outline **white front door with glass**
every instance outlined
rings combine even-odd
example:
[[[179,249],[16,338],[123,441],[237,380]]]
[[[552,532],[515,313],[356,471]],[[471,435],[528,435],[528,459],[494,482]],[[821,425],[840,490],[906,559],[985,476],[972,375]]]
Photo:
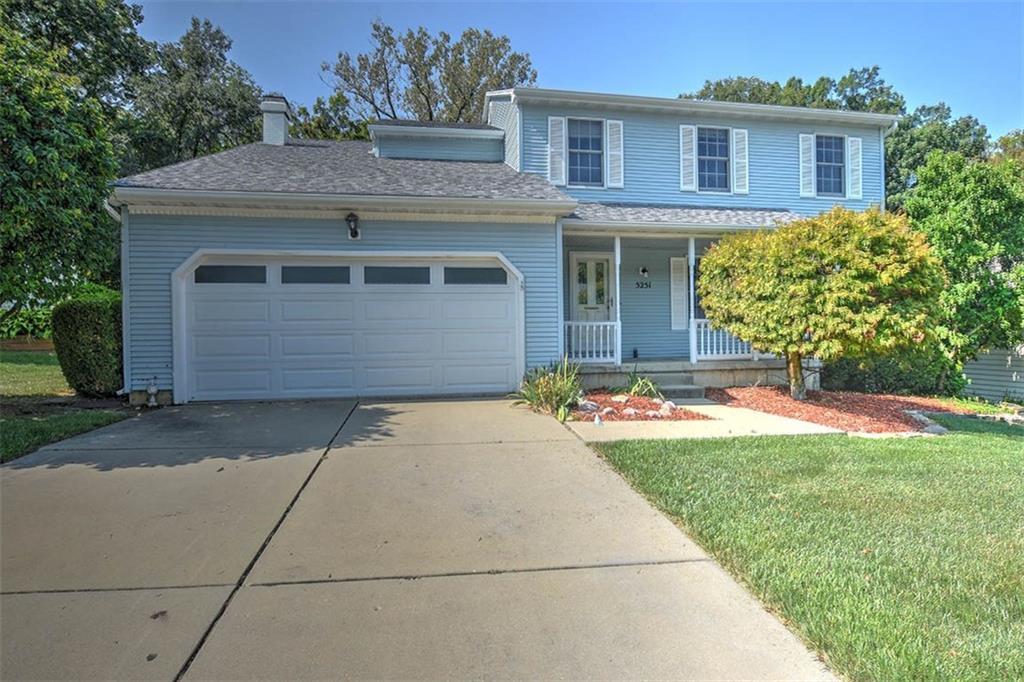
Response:
[[[608,253],[571,252],[570,257],[570,268],[573,273],[572,302],[572,320],[577,321],[587,321],[592,322],[609,321],[614,319],[614,304],[613,295],[615,290],[613,262],[613,255]]]

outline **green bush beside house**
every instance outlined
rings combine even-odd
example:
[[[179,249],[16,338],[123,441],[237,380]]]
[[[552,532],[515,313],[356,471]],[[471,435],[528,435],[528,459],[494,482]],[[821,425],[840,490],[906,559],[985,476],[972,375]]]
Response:
[[[54,346],[62,371],[70,386],[80,394],[88,396],[113,396],[123,385],[122,367],[121,298],[119,293],[102,287],[92,286],[75,296],[54,306],[52,321]]]

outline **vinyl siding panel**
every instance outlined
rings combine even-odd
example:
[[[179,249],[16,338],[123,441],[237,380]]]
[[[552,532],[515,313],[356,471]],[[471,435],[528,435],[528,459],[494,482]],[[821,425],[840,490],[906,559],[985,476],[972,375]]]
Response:
[[[458,138],[431,138],[393,137],[385,135],[378,135],[376,141],[379,156],[387,158],[497,162],[503,161],[504,145],[502,139]]]
[[[971,381],[965,392],[993,401],[1000,401],[1007,398],[1018,401],[1024,400],[1024,348],[1016,350],[993,350],[980,356],[976,360],[966,364],[965,373]]]
[[[504,139],[504,162],[516,171],[520,170],[520,137],[519,133],[520,123],[519,107],[507,101],[496,101],[491,103],[488,123],[503,130],[505,134]]]
[[[820,126],[742,118],[697,118],[666,114],[531,107],[522,107],[522,170],[547,176],[547,120],[549,116],[607,117],[624,120],[624,188],[565,188],[567,193],[582,201],[656,203],[733,207],[784,208],[805,215],[813,215],[829,209],[837,203],[858,211],[882,203],[882,145],[878,128]],[[748,132],[749,193],[742,195],[680,191],[679,128],[681,124],[745,128]],[[863,197],[859,200],[819,197],[801,198],[799,191],[799,133],[815,133],[862,137]]]
[[[291,250],[332,250],[357,252],[371,250],[497,251],[503,253],[525,276],[526,360],[528,367],[548,364],[560,357],[559,338],[557,263],[558,250],[554,225],[361,221],[362,240],[350,242],[341,221],[330,220],[131,215],[128,223],[129,239],[127,275],[130,387],[143,390],[154,376],[160,389],[172,387],[172,334],[171,279],[173,271],[199,248]]]

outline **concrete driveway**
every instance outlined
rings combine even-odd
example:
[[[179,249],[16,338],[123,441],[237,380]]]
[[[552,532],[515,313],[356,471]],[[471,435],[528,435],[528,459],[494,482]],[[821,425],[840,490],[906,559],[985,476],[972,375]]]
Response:
[[[1,678],[19,678],[566,678],[825,678],[829,675],[800,642],[567,430],[552,420],[499,401],[364,403],[345,401],[203,405],[168,408],[62,442],[3,467],[0,492]]]

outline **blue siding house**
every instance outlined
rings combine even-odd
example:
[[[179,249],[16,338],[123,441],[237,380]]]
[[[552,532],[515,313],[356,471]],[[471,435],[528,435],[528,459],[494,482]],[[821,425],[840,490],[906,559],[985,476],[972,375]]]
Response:
[[[526,370],[567,356],[583,366],[590,384],[612,383],[625,365],[702,386],[782,380],[784,367],[706,322],[694,287],[703,252],[725,233],[771,228],[839,205],[858,210],[884,205],[884,143],[897,118],[879,114],[518,88],[486,94],[485,120],[473,125],[383,121],[370,125],[371,143],[290,139],[290,105],[278,94],[264,98],[264,141],[118,180],[108,202],[122,224],[125,388],[136,402],[155,390],[162,401],[505,393],[515,389]]]

